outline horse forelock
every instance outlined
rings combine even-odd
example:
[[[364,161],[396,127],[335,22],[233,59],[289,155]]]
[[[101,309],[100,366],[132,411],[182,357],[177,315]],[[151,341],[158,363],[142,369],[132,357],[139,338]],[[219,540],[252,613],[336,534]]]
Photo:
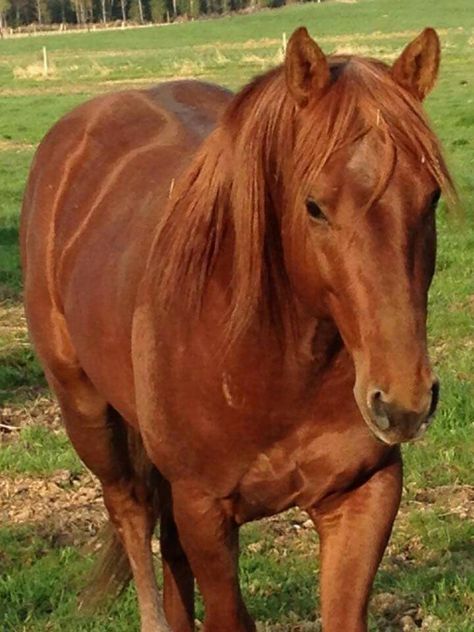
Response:
[[[431,128],[419,101],[394,81],[388,67],[380,61],[352,56],[348,57],[336,56],[331,58],[331,69],[334,81],[325,95],[311,104],[309,112],[302,125],[299,142],[296,149],[298,156],[298,177],[314,181],[329,159],[339,149],[355,142],[374,129],[387,149],[379,157],[382,176],[378,188],[383,191],[391,174],[390,163],[395,152],[405,151],[413,156],[428,169],[445,196],[448,206],[454,206],[457,202],[456,192],[442,153],[439,141]]]
[[[218,127],[204,143],[188,171],[175,188],[156,241],[155,253],[160,263],[157,272],[157,298],[165,310],[176,303],[192,317],[198,315],[208,279],[224,243],[233,248],[230,311],[224,315],[221,324],[229,341],[238,339],[257,315],[268,318],[274,324],[291,318],[291,301],[281,245],[277,201],[286,195],[284,178],[313,181],[332,155],[342,147],[355,142],[371,130],[376,129],[388,149],[381,158],[381,177],[373,197],[382,192],[391,174],[396,151],[402,150],[416,156],[437,182],[449,206],[456,203],[456,193],[437,139],[430,127],[419,102],[393,80],[387,67],[379,61],[354,57],[329,58],[333,80],[327,91],[300,112],[287,91],[282,67],[274,69],[245,86],[232,100]]]

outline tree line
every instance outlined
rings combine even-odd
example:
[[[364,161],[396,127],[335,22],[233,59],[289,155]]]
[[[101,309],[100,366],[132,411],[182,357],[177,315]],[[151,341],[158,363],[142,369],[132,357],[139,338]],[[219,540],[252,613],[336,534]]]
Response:
[[[41,27],[52,24],[66,24],[84,25],[96,23],[107,23],[116,21],[140,23],[172,21],[178,19],[193,19],[204,15],[223,14],[228,12],[267,7],[277,7],[294,1],[292,0],[0,0],[0,29],[7,27],[16,28],[33,23]]]

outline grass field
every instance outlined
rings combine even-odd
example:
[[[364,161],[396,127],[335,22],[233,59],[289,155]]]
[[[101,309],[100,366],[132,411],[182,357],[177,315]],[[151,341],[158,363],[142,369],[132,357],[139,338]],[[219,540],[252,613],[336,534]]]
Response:
[[[393,538],[376,581],[371,618],[371,630],[441,630],[445,632],[471,632],[474,628],[474,567],[473,552],[474,483],[472,470],[474,406],[474,236],[472,207],[474,200],[474,101],[472,69],[474,65],[474,17],[471,0],[362,0],[356,3],[306,4],[252,15],[146,29],[0,40],[0,418],[0,632],[41,631],[121,631],[137,629],[137,615],[132,587],[111,610],[93,618],[75,613],[76,593],[86,582],[92,559],[93,538],[104,518],[96,482],[84,471],[65,439],[57,412],[28,343],[21,308],[21,286],[17,247],[18,215],[22,192],[35,146],[54,121],[76,104],[99,92],[147,85],[171,78],[198,77],[236,88],[256,74],[280,61],[282,34],[305,23],[326,51],[345,51],[392,60],[410,38],[427,25],[438,28],[444,46],[441,76],[437,89],[427,100],[427,109],[441,139],[458,185],[467,218],[463,221],[447,218],[442,203],[439,215],[439,252],[437,276],[430,295],[430,349],[443,386],[440,413],[426,440],[405,448],[406,480],[404,500]],[[241,576],[247,603],[264,630],[318,630],[316,537],[298,511],[247,527],[243,531]],[[47,46],[51,71],[47,78],[41,75],[41,46]]]

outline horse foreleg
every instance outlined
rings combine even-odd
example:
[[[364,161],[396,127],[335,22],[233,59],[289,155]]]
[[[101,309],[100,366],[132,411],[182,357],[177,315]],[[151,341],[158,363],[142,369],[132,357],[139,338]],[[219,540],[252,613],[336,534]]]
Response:
[[[169,484],[164,480],[160,494],[161,519],[160,532],[160,541],[163,571],[163,601],[166,618],[173,632],[194,632],[194,577],[186,555],[182,547],[174,518]]]
[[[320,583],[323,632],[367,632],[367,607],[373,580],[387,544],[400,501],[402,482],[402,467],[400,455],[397,448],[390,462],[359,487],[330,502],[323,506],[309,511],[319,533],[321,553],[321,576]]]
[[[222,502],[207,496],[191,484],[179,483],[172,486],[174,516],[178,529],[180,539],[200,588],[205,607],[204,632],[254,632],[256,628],[243,603],[238,578],[238,528],[226,512]]]

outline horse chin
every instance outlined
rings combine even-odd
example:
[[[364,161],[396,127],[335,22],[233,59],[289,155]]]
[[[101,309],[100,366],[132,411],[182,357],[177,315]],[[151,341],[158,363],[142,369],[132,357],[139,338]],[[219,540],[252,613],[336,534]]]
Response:
[[[384,445],[393,446],[402,443],[404,439],[401,439],[394,434],[393,431],[386,431],[380,430],[375,423],[371,420],[369,421],[364,415],[364,419],[366,423],[376,440],[384,444]]]
[[[398,428],[389,428],[386,430],[381,430],[375,421],[366,414],[362,414],[365,422],[376,439],[386,445],[391,446],[398,445],[404,443],[413,443],[421,440],[424,436],[432,421],[432,417],[427,418],[414,432],[405,433],[400,431]]]
[[[425,435],[433,420],[434,416],[430,416],[421,424],[417,432],[413,438],[412,437],[411,442],[416,442],[422,439]]]

